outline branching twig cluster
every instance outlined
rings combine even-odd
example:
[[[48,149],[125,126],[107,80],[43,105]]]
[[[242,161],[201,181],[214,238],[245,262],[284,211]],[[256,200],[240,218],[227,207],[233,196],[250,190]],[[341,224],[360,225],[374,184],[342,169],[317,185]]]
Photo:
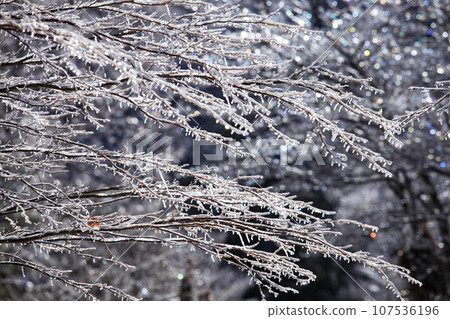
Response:
[[[189,244],[248,272],[258,283],[273,292],[289,290],[278,283],[281,278],[289,277],[304,285],[316,278],[313,273],[300,267],[294,254],[296,248],[363,264],[380,273],[394,292],[402,298],[385,274],[389,271],[415,282],[407,270],[361,252],[354,252],[331,243],[327,237],[339,234],[329,228],[335,223],[359,223],[330,219],[330,212],[317,209],[288,195],[243,185],[239,179],[225,179],[208,168],[196,170],[177,165],[158,156],[126,150],[108,150],[89,141],[89,136],[100,130],[121,107],[139,111],[146,119],[161,127],[177,127],[196,139],[205,139],[243,156],[252,156],[229,142],[229,138],[201,127],[194,118],[199,114],[210,116],[231,133],[244,137],[254,132],[253,121],[260,119],[277,137],[294,146],[300,142],[278,130],[272,115],[278,107],[291,114],[302,115],[316,127],[316,133],[333,162],[345,166],[346,154],[334,151],[333,141],[368,161],[370,167],[386,175],[391,175],[383,166],[390,162],[366,146],[368,140],[342,126],[308,103],[308,97],[321,98],[338,112],[342,109],[366,122],[376,124],[391,143],[400,144],[395,137],[403,128],[400,122],[384,118],[381,113],[363,106],[363,99],[345,90],[345,83],[354,83],[377,93],[367,79],[358,79],[333,72],[321,64],[312,65],[290,76],[285,64],[271,59],[269,55],[252,51],[253,47],[263,44],[297,50],[284,38],[270,37],[274,29],[283,30],[293,36],[314,31],[277,22],[276,17],[242,13],[239,8],[231,5],[218,6],[202,1],[131,1],[77,1],[73,4],[56,5],[25,1],[3,2],[0,8],[0,82],[2,143],[0,149],[1,200],[0,217],[3,227],[0,232],[0,248],[0,262],[29,268],[74,287],[93,299],[92,288],[107,289],[121,297],[130,298],[126,293],[108,285],[73,281],[65,271],[41,265],[21,254],[22,249],[31,245],[42,249],[77,254],[82,258],[98,258],[125,267],[115,258],[86,254],[86,244],[100,242],[106,244],[143,242],[174,246]],[[70,165],[89,166],[121,181],[111,187],[75,186],[66,176]],[[132,198],[148,201],[149,212],[142,214],[112,212],[94,216],[94,210]],[[236,233],[241,239],[241,246],[214,242],[214,231]],[[337,79],[342,85],[333,86],[310,75],[321,75]],[[260,248],[259,242],[271,242],[279,248],[271,253]],[[179,184],[176,177],[189,177],[193,182],[188,185]],[[169,209],[162,213],[153,202],[163,203]],[[209,93],[210,86],[219,89],[220,95]]]

